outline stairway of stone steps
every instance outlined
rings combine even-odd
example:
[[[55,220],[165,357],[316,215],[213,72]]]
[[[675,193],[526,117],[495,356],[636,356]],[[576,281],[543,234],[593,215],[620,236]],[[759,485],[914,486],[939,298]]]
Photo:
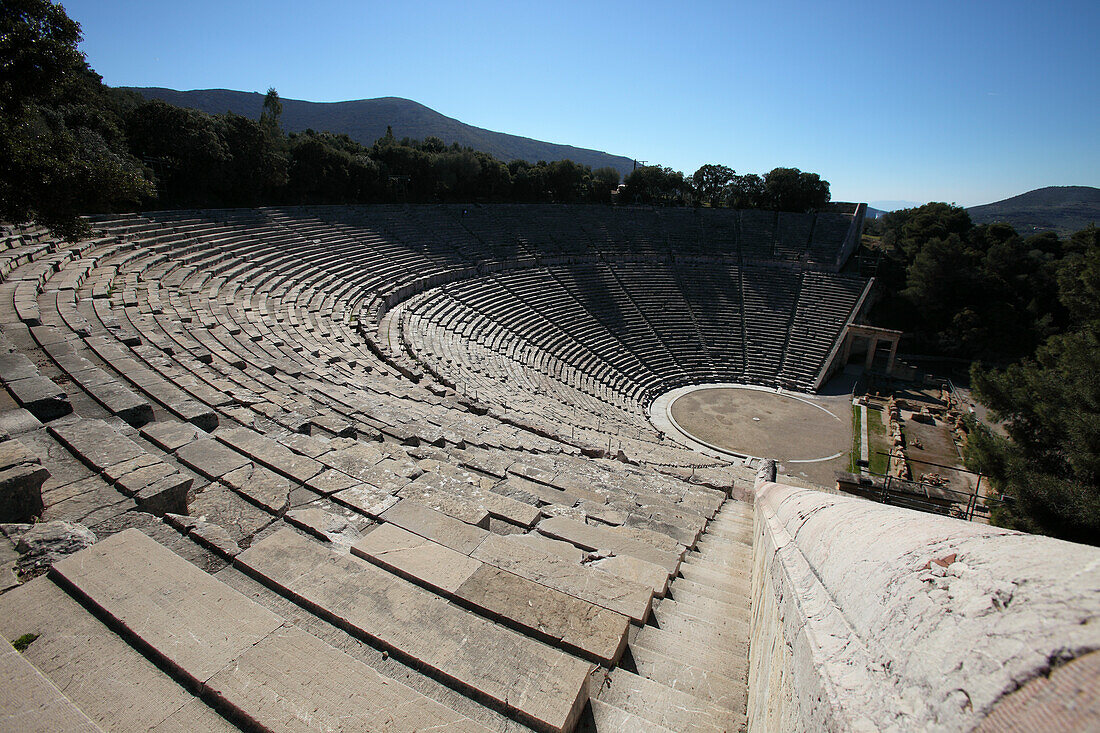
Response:
[[[590,687],[592,720],[584,722],[594,731],[740,731],[746,726],[746,713],[752,541],[752,505],[731,500],[724,504],[694,548],[686,554],[665,598],[654,601],[651,623],[631,629],[628,649],[618,667],[610,671],[598,669]]]

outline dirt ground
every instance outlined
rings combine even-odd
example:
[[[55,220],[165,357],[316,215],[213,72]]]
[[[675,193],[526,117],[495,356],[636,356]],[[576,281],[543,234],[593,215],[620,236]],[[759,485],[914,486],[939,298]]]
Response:
[[[835,471],[846,469],[852,440],[851,395],[804,397],[750,389],[721,387],[700,389],[679,397],[671,406],[672,416],[681,429],[699,440],[739,454],[771,457],[780,461],[780,472],[823,486],[835,486]]]
[[[903,413],[903,425],[913,478],[919,480],[923,474],[937,474],[949,481],[946,487],[952,490],[967,493],[972,491],[974,477],[968,474],[915,462],[922,461],[963,468],[962,463],[951,436],[949,427],[942,420],[937,420],[934,426],[907,419],[910,413]]]

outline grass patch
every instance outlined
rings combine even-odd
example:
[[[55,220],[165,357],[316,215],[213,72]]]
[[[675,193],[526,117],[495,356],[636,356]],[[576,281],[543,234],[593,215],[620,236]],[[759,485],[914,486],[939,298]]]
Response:
[[[882,413],[880,409],[868,407],[868,435],[870,455],[870,469],[872,473],[884,474],[889,470],[889,460],[888,454],[890,446],[888,442],[886,428],[882,419]]]
[[[11,642],[16,651],[23,653],[40,635],[36,633],[28,633],[23,635]]]
[[[849,458],[849,472],[856,474],[860,474],[860,467],[858,463],[861,453],[861,437],[862,433],[861,416],[861,409],[859,405],[852,404],[852,422],[853,434],[852,447]]]

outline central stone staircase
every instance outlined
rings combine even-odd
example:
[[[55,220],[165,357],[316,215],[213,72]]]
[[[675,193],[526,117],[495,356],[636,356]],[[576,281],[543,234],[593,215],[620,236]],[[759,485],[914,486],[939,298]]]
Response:
[[[629,647],[619,667],[606,674],[601,669],[592,687],[592,730],[738,731],[744,727],[746,709],[752,531],[751,505],[727,500],[694,549],[686,554],[666,597],[653,603],[653,623],[631,629]]]

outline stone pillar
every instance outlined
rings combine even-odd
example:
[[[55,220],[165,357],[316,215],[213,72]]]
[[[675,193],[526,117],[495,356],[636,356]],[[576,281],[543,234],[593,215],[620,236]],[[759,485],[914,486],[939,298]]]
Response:
[[[869,336],[869,346],[865,362],[865,369],[869,371],[872,368],[873,362],[879,339],[877,336]]]
[[[887,366],[887,374],[892,374],[898,347],[899,338],[895,337],[892,341]]]
[[[842,368],[847,365],[850,354],[852,343],[856,336],[849,330],[845,335],[845,342],[842,351],[840,362]]]

